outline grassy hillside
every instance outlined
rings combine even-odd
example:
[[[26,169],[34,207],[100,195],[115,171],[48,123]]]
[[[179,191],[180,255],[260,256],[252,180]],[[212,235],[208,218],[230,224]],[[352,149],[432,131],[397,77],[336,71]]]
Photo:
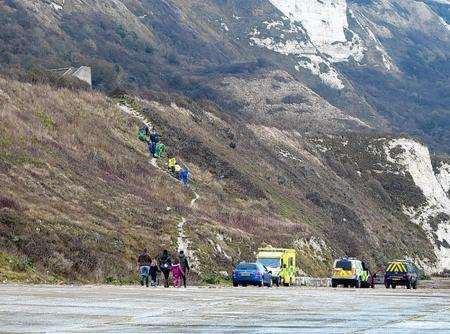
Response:
[[[377,170],[380,157],[367,158],[366,146],[379,139],[364,135],[304,136],[293,130],[284,130],[256,123],[243,122],[222,111],[218,106],[207,101],[195,102],[183,97],[149,93],[131,104],[154,123],[172,154],[188,166],[193,176],[191,188],[184,188],[165,171],[164,159],[158,161],[158,168],[150,163],[145,146],[136,137],[141,121],[119,110],[117,101],[98,93],[53,89],[46,85],[33,85],[0,79],[0,278],[12,280],[51,281],[65,280],[86,282],[127,281],[135,276],[135,256],[145,245],[153,255],[165,248],[177,251],[178,224],[183,217],[194,269],[200,279],[214,281],[220,271],[229,270],[237,261],[252,259],[257,248],[265,244],[298,249],[300,269],[309,274],[327,275],[332,257],[345,254],[363,257],[374,267],[392,257],[410,256],[434,261],[432,247],[419,227],[412,226],[400,211],[403,201],[420,202],[420,197],[401,199],[399,185],[415,189],[408,178],[391,179]],[[196,193],[201,197],[193,204]],[[398,231],[409,231],[400,237]]]
[[[139,123],[121,114],[110,100],[97,93],[77,93],[64,90],[52,90],[47,86],[33,86],[0,80],[1,113],[0,166],[2,192],[0,197],[1,215],[0,236],[2,249],[17,255],[24,256],[40,270],[44,272],[49,269],[52,274],[79,280],[95,280],[130,272],[133,268],[135,253],[145,245],[154,251],[161,245],[171,246],[177,213],[188,205],[192,195],[168,178],[150,167],[145,149],[135,137]],[[175,209],[167,212],[167,206]]]

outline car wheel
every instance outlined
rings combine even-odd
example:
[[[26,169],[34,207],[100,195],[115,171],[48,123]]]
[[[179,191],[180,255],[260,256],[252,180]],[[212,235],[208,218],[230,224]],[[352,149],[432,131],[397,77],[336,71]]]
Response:
[[[361,283],[360,279],[357,279],[354,285],[356,289],[357,288],[361,288]]]
[[[348,288],[350,286],[348,284],[344,284],[344,288]]]
[[[261,282],[257,283],[258,288],[259,287],[262,287],[264,284],[262,280]]]
[[[388,290],[390,287],[390,282],[388,281],[385,282],[385,286]]]
[[[409,281],[406,282],[406,287],[407,289],[411,289],[411,282]]]
[[[233,287],[238,287],[239,284],[237,282],[233,282]]]
[[[334,288],[337,288],[338,284],[334,281],[332,280],[331,286]]]
[[[247,284],[242,284],[243,287],[247,287]]]
[[[396,288],[396,284],[392,284],[391,286],[393,290],[394,289]]]
[[[413,283],[412,286],[413,289],[417,289],[417,281]]]

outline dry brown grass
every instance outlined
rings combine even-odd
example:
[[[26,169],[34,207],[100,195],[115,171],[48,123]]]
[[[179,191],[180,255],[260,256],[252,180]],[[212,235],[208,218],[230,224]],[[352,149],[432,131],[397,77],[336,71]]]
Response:
[[[173,233],[178,218],[177,207],[188,206],[192,195],[165,174],[158,171],[149,164],[145,145],[138,141],[136,135],[139,123],[123,114],[103,95],[91,92],[74,92],[63,89],[55,90],[45,85],[34,86],[0,79],[0,175],[2,224],[8,225],[12,219],[6,215],[6,209],[18,212],[19,207],[23,209],[13,222],[14,229],[8,229],[1,225],[2,248],[29,256],[36,264],[59,275],[76,279],[96,280],[111,276],[126,276],[130,274],[136,253],[145,245],[156,253],[160,244],[168,242],[164,235]],[[121,244],[120,253],[114,250],[114,242]],[[168,212],[167,207],[176,208]],[[172,243],[166,247],[176,247]]]
[[[152,95],[153,101],[139,100],[143,111],[157,128],[170,153],[189,168],[192,174],[191,188],[185,189],[173,178],[150,165],[146,148],[137,138],[138,122],[117,109],[112,100],[93,92],[74,92],[64,89],[56,90],[44,85],[34,86],[0,79],[0,241],[0,250],[30,259],[40,272],[81,281],[104,281],[108,278],[127,280],[133,276],[136,253],[146,245],[154,255],[165,247],[175,252],[177,240],[177,224],[183,215],[187,220],[186,229],[191,242],[190,247],[200,261],[200,275],[206,275],[228,269],[241,260],[253,260],[255,249],[265,244],[281,247],[298,247],[300,265],[309,274],[325,274],[333,256],[345,253],[363,257],[373,264],[379,264],[390,257],[400,257],[404,254],[431,257],[432,249],[425,236],[418,228],[407,234],[401,243],[396,242],[396,231],[406,228],[407,223],[403,215],[374,197],[372,189],[366,186],[364,178],[371,173],[365,154],[355,150],[344,154],[356,154],[350,159],[365,161],[359,168],[363,177],[340,173],[327,163],[326,156],[317,152],[312,139],[304,139],[297,131],[281,131],[274,128],[241,122],[221,113],[218,107],[210,103],[197,104],[179,97]],[[307,247],[298,245],[313,236],[324,240],[328,246],[326,258],[318,257]],[[337,158],[344,149],[330,139],[325,143],[336,147],[329,154]],[[201,197],[194,207],[189,207],[195,190]],[[292,157],[285,157],[280,150],[291,153]],[[238,147],[230,148],[230,141],[236,142]],[[418,246],[412,251],[409,247],[410,243]]]

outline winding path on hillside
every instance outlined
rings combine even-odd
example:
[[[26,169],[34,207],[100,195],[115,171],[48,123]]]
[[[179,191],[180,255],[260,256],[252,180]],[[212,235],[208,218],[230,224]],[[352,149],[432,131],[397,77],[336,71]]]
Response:
[[[189,250],[189,246],[190,242],[187,237],[184,228],[187,221],[186,217],[182,217],[177,226],[178,232],[178,241],[177,243],[178,251],[183,250],[188,258],[190,258],[192,263],[192,267],[196,268],[198,262],[193,253]],[[150,128],[153,128],[153,124],[144,116],[138,112],[138,111],[127,105],[118,103],[117,106],[120,110],[131,116],[140,120],[144,124]],[[194,208],[197,201],[201,198],[199,194],[194,191],[194,197],[190,203],[190,208]],[[166,173],[164,169],[158,165],[155,158],[150,158],[150,164],[156,168]]]
[[[195,268],[198,262],[193,253],[190,251],[189,246],[190,242],[187,237],[184,229],[185,225],[188,221],[185,217],[181,217],[181,219],[178,224],[178,251],[183,250],[185,253],[187,257],[191,259],[192,265]],[[198,200],[201,198],[199,194],[195,192],[194,193],[195,197],[192,199],[190,203],[190,207],[193,208]]]

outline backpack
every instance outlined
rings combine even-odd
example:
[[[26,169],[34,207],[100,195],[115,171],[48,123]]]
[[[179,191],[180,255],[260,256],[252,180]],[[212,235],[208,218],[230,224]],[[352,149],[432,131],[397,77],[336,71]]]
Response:
[[[168,165],[169,169],[174,167],[176,163],[176,159],[174,158],[172,158],[168,160]]]
[[[172,263],[170,256],[164,257],[165,256],[161,256],[160,259],[160,269],[163,270],[171,270],[172,266],[171,261]]]
[[[160,143],[159,142],[156,146],[155,154],[153,155],[157,158],[160,158],[164,153],[166,149],[166,146],[164,144]]]
[[[159,142],[159,138],[158,134],[154,133],[153,132],[150,136],[151,143],[152,142],[157,143]]]

